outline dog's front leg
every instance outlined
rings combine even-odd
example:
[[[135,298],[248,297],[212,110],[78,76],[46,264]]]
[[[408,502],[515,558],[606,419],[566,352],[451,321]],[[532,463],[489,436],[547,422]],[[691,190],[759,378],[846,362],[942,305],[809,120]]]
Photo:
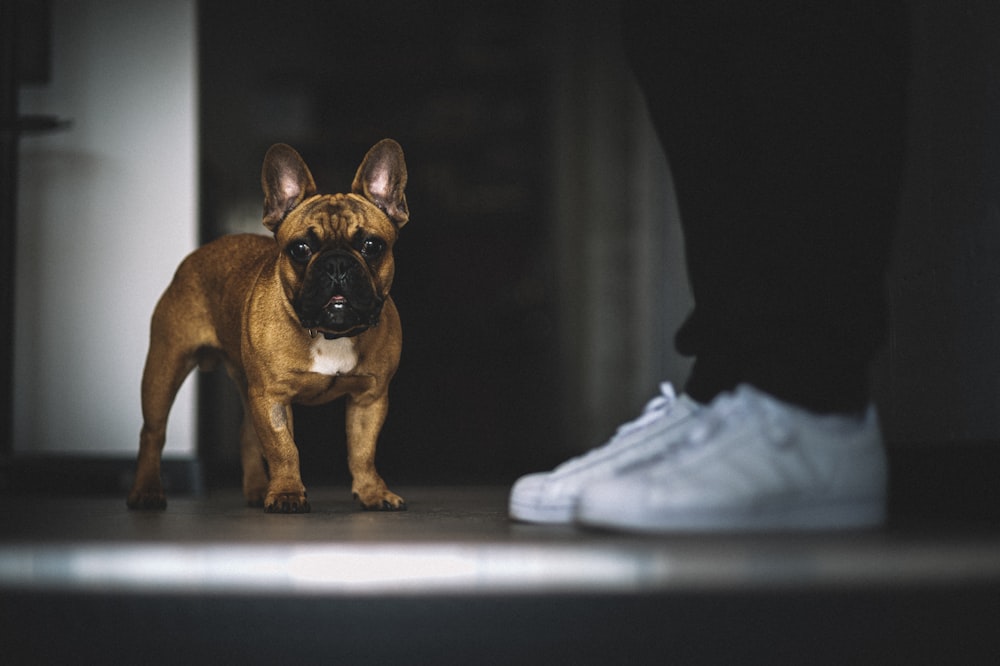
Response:
[[[346,421],[349,469],[352,475],[352,492],[365,509],[394,511],[407,509],[404,499],[389,490],[375,468],[375,453],[377,440],[388,411],[388,396],[383,393],[380,397],[368,401],[365,396],[349,396],[346,408]]]
[[[306,490],[301,480],[298,451],[294,441],[290,405],[286,402],[265,396],[250,396],[249,406],[268,468],[270,478],[263,504],[267,513],[304,513],[310,511]]]

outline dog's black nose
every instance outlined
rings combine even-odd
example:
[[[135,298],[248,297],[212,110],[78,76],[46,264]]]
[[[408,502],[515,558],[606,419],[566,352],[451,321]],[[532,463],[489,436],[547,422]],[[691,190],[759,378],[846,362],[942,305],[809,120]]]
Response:
[[[324,273],[335,283],[345,283],[360,271],[357,261],[352,256],[345,253],[336,252],[331,254],[324,258],[323,269]]]

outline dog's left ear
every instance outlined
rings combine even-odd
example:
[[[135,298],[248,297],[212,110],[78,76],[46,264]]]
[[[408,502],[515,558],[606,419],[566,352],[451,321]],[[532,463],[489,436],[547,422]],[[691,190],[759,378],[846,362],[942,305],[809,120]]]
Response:
[[[264,193],[263,223],[271,232],[276,232],[286,215],[296,206],[307,198],[316,193],[316,186],[310,171],[297,151],[285,144],[272,145],[266,153],[262,169],[261,182]]]
[[[383,139],[369,150],[357,172],[352,185],[353,192],[366,198],[377,206],[400,228],[408,222],[409,214],[404,192],[407,182],[407,172],[403,152],[399,144],[391,139]]]

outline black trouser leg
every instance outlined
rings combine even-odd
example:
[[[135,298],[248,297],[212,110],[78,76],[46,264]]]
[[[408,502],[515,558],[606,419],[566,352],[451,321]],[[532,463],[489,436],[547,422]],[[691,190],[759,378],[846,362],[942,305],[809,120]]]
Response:
[[[786,3],[721,1],[659,4],[640,2],[625,7],[625,43],[671,167],[680,210],[695,308],[675,338],[679,351],[696,359],[685,390],[702,402],[745,381],[778,397],[822,412],[861,409],[868,401],[867,366],[884,338],[886,310],[883,282],[897,209],[905,134],[904,108],[908,61],[908,22],[904,9],[882,2]]]

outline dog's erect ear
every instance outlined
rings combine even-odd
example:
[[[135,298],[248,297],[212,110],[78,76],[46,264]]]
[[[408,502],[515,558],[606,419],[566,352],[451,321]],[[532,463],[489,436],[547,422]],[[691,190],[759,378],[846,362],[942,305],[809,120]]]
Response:
[[[297,151],[285,144],[278,143],[272,146],[266,153],[262,169],[261,182],[264,193],[263,223],[271,232],[276,232],[287,213],[304,200],[316,193],[316,186],[310,171]]]
[[[404,192],[407,182],[407,172],[403,152],[399,144],[391,139],[383,139],[369,150],[357,172],[352,187],[353,192],[366,198],[377,206],[400,228],[408,222],[409,214]]]

